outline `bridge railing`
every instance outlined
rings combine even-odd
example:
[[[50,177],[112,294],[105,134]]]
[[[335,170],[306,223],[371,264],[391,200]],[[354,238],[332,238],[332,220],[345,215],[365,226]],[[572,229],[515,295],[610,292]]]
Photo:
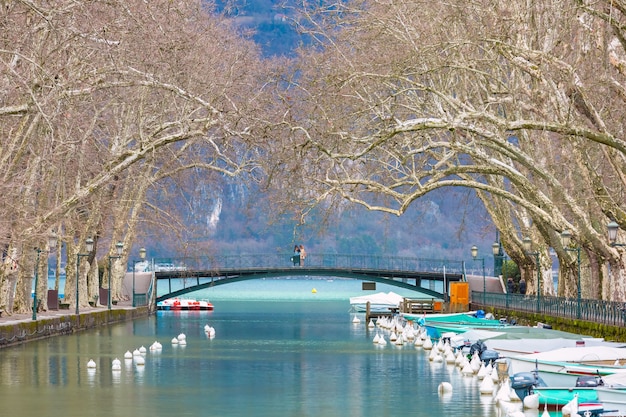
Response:
[[[401,271],[446,272],[464,275],[465,269],[464,261],[402,257],[398,256],[369,255],[308,253],[302,266],[337,268],[372,269],[378,270]],[[153,263],[156,272],[161,268],[166,268],[182,272],[186,270],[211,270],[255,268],[293,267],[291,259],[294,253],[270,253],[262,254],[218,255],[191,257],[169,258],[154,258]]]

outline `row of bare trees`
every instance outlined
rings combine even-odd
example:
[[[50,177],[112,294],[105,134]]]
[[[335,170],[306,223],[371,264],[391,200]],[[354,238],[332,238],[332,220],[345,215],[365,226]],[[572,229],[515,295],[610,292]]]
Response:
[[[613,220],[626,229],[626,143],[624,136],[626,85],[626,4],[622,1],[561,0],[496,2],[480,0],[439,4],[417,0],[359,0],[303,11],[297,21],[320,45],[303,51],[291,69],[277,84],[283,101],[290,109],[280,125],[296,144],[286,143],[284,151],[296,150],[309,198],[322,203],[330,195],[373,209],[402,215],[416,199],[442,187],[469,187],[476,190],[501,235],[505,251],[524,271],[530,292],[537,292],[536,267],[541,269],[543,293],[553,294],[551,247],[560,262],[559,295],[574,297],[578,290],[576,248],[581,248],[582,297],[626,301],[625,251],[607,240],[607,224]],[[525,236],[535,242],[530,252],[539,252],[539,265],[522,243]],[[573,236],[573,247],[563,247],[560,236],[566,230]]]
[[[561,0],[496,2],[477,0],[439,4],[418,0],[358,0],[289,11],[295,23],[317,43],[300,49],[296,58],[261,60],[258,50],[203,1],[126,1],[90,2],[5,1],[0,12],[0,184],[4,197],[0,205],[0,240],[6,260],[0,278],[0,305],[11,312],[30,309],[30,289],[37,249],[45,250],[50,232],[64,245],[67,261],[66,301],[75,302],[74,262],[87,236],[95,239],[97,248],[85,262],[86,270],[79,280],[82,306],[98,291],[97,261],[115,254],[115,242],[122,241],[126,250],[113,267],[113,296],[119,299],[121,278],[143,220],[166,214],[147,203],[147,196],[167,179],[199,172],[256,179],[278,207],[301,215],[302,222],[312,206],[339,209],[352,203],[401,216],[418,198],[440,188],[465,187],[475,189],[497,227],[508,255],[524,270],[530,291],[537,292],[534,269],[548,277],[553,267],[549,249],[554,248],[560,264],[559,295],[572,296],[577,293],[576,256],[559,241],[562,231],[569,231],[582,254],[582,293],[587,299],[626,300],[626,252],[606,241],[606,224],[614,220],[625,230],[626,150],[623,125],[626,94],[626,6],[620,1]],[[541,265],[523,248],[523,237],[531,237]],[[543,279],[542,293],[553,293],[552,279]],[[37,298],[44,298],[45,280],[41,280]],[[42,261],[40,274],[47,275]]]
[[[84,240],[92,236],[97,248],[80,264],[87,267],[80,275],[80,305],[85,305],[97,294],[98,278],[97,260],[116,254],[115,243],[121,240],[125,249],[121,258],[113,263],[113,297],[119,299],[121,281],[142,217],[147,216],[146,194],[164,179],[193,167],[231,176],[254,170],[257,164],[251,133],[254,122],[247,116],[255,113],[255,91],[259,91],[259,55],[255,45],[239,37],[225,20],[215,17],[202,1],[54,1],[4,1],[0,10],[0,170],[3,199],[0,205],[0,238],[5,260],[0,282],[0,307],[18,312],[30,309],[32,279],[37,250],[47,250],[48,236],[53,232],[62,245],[67,259],[65,301],[75,303],[76,254],[85,253]],[[36,297],[45,303],[46,278],[39,281]],[[40,276],[47,277],[46,262],[40,262]]]

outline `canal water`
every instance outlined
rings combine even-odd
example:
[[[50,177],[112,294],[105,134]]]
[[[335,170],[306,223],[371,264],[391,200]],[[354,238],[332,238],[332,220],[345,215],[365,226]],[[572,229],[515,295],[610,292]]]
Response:
[[[0,350],[0,414],[16,417],[49,416],[75,417],[88,415],[98,417],[120,416],[147,417],[161,416],[272,417],[311,417],[452,416],[489,417],[505,415],[491,396],[479,395],[479,381],[474,377],[464,377],[454,366],[428,361],[428,353],[407,344],[400,347],[390,343],[382,348],[372,342],[377,330],[368,329],[362,315],[360,324],[353,324],[354,313],[350,313],[349,296],[364,295],[359,280],[341,280],[267,279],[226,285],[194,293],[193,297],[210,299],[216,307],[212,312],[159,312],[152,317],[72,335],[58,337]],[[143,367],[124,359],[124,352],[152,346],[155,341],[161,342],[162,351],[147,351]],[[438,385],[445,380],[453,385],[452,395],[438,395]],[[392,291],[414,298],[415,292],[379,285],[377,291]],[[172,345],[171,340],[183,332],[187,345]],[[111,364],[116,357],[122,361],[121,371],[112,371]],[[216,330],[215,338],[208,337],[203,329],[208,324]],[[96,363],[96,369],[87,368],[90,359]],[[537,416],[536,410],[525,415]]]

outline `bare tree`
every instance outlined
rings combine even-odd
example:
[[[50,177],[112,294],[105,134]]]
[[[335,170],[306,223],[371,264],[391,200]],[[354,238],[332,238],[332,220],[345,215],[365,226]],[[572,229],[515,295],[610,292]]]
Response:
[[[301,27],[319,41],[319,45],[301,51],[296,79],[287,74],[276,84],[285,85],[280,96],[290,109],[276,125],[288,139],[279,155],[287,162],[290,151],[300,156],[284,172],[303,167],[306,184],[299,199],[318,201],[334,195],[368,208],[401,215],[417,199],[441,187],[470,187],[477,191],[505,239],[506,251],[533,277],[532,268],[541,267],[543,276],[548,276],[552,266],[547,248],[556,247],[565,273],[560,282],[565,295],[573,295],[577,289],[571,255],[560,246],[560,232],[570,230],[591,268],[584,268],[587,294],[610,299],[625,299],[626,293],[620,283],[625,268],[623,254],[608,246],[604,226],[611,219],[623,219],[623,171],[626,146],[622,133],[624,79],[614,58],[624,56],[622,43],[612,41],[619,27],[608,15],[621,19],[621,11],[599,13],[583,2],[557,0],[538,3],[520,1],[498,4],[482,1],[440,4],[404,1],[357,1],[309,10],[301,16]],[[531,235],[540,254],[540,266],[523,250],[522,238]],[[591,294],[593,279],[598,280],[603,294]],[[551,280],[545,280],[543,292],[551,292]],[[609,272],[619,271],[618,279],[609,279]],[[606,2],[605,9],[619,8],[612,2]]]
[[[198,164],[235,175],[252,160],[246,154],[254,145],[250,140],[251,120],[245,116],[254,103],[259,65],[257,47],[239,37],[224,20],[209,14],[210,6],[199,2],[172,3],[167,1],[62,2],[54,5],[37,1],[9,2],[0,12],[0,57],[1,75],[0,127],[4,138],[0,158],[2,177],[0,185],[5,194],[15,196],[0,206],[0,241],[8,249],[40,241],[54,228],[68,248],[68,285],[64,292],[70,301],[74,296],[72,264],[86,236],[92,236],[113,246],[116,237],[123,236],[129,251],[135,236],[136,224],[128,224],[123,220],[137,221],[141,216],[146,191],[161,177],[172,171],[172,161],[188,152],[200,151],[178,165],[179,170]],[[81,306],[86,303],[96,289],[97,268],[95,252],[88,260],[90,280],[81,282]],[[4,284],[0,304],[4,306],[12,291]],[[25,302],[16,311],[28,309],[29,292],[19,296]]]

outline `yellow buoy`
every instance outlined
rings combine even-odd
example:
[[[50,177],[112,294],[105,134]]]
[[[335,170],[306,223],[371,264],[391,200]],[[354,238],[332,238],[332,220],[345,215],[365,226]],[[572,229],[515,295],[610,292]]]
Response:
[[[317,291],[314,287],[311,291],[313,293],[317,293]]]

